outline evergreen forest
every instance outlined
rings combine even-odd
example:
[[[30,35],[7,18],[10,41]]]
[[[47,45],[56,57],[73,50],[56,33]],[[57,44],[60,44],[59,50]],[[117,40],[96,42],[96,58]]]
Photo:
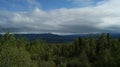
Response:
[[[120,65],[120,39],[111,38],[110,34],[109,33],[105,34],[99,34],[95,39],[91,34],[89,37],[83,38],[79,37],[74,40],[74,42],[62,43],[49,43],[45,41],[41,40],[33,40],[31,41],[26,39],[21,36],[20,36],[16,38],[14,35],[7,32],[7,33],[1,36],[0,41],[0,67],[119,67]]]

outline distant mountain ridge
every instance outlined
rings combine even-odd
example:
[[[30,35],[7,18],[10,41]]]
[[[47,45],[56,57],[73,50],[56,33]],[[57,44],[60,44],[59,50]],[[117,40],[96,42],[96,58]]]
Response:
[[[16,38],[17,37],[20,35],[29,40],[34,40],[39,39],[44,40],[48,42],[52,42],[56,43],[67,42],[73,41],[75,38],[73,37],[69,37],[65,35],[60,35],[48,33],[44,33],[46,34],[15,34]]]
[[[44,40],[48,42],[60,43],[65,42],[70,42],[75,40],[76,38],[81,37],[89,37],[91,34],[79,34],[65,35],[60,35],[48,33],[43,33],[45,34],[14,34],[16,38],[17,37],[20,35],[25,38],[29,40],[33,40],[40,39]],[[112,33],[110,34],[112,38],[120,38],[120,33]],[[94,37],[97,37],[98,34],[92,34]]]

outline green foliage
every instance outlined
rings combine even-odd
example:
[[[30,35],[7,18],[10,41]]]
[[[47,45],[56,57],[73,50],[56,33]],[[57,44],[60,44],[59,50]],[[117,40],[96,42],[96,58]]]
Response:
[[[92,36],[91,36],[87,38],[77,38],[74,42],[70,43],[48,43],[44,41],[40,40],[38,40],[30,41],[25,39],[21,36],[17,38],[13,37],[15,36],[13,35],[8,32],[6,34],[2,35],[2,36],[0,39],[0,67],[119,67],[120,65],[120,39],[115,39],[111,38],[109,33],[105,34],[101,34],[96,38],[95,38]]]
[[[11,35],[7,33],[8,34],[3,35],[2,37],[1,44],[2,42],[1,46],[0,51],[1,49],[0,54],[0,67],[34,67],[35,66],[32,62],[30,58],[30,54],[25,50],[27,49],[25,49],[21,47],[22,48],[17,48],[16,43],[17,45],[16,40],[13,35]],[[5,40],[7,41],[4,41]]]
[[[56,67],[55,63],[52,61],[41,61],[39,65],[39,67]]]

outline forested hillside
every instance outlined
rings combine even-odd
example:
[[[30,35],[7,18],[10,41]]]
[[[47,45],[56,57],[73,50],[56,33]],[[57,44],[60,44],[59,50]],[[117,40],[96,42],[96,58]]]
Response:
[[[0,67],[119,67],[120,65],[120,40],[118,39],[110,38],[112,37],[108,34],[101,34],[96,37],[98,38],[94,38],[92,35],[86,38],[80,38],[80,37],[75,40],[73,41],[75,42],[65,43],[48,43],[44,41],[40,40],[35,40],[31,41],[27,40],[20,36],[17,38],[13,37],[15,36],[8,33],[10,32],[8,32],[0,38]]]

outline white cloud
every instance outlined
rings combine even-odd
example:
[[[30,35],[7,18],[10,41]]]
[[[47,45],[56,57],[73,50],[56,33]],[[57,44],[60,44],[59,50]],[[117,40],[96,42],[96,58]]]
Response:
[[[18,12],[14,13],[6,11],[7,12],[0,12],[0,22],[1,28],[3,32],[7,30],[7,29],[13,32],[46,32],[63,33],[82,33],[99,32],[120,32],[118,31],[120,28],[120,8],[119,10],[120,3],[119,5],[120,0],[110,0],[106,1],[103,1],[98,4],[96,5],[98,6],[93,7],[75,8],[71,8],[69,9],[65,8],[57,9],[49,11],[44,11],[38,8],[36,8],[32,11],[26,12]]]

